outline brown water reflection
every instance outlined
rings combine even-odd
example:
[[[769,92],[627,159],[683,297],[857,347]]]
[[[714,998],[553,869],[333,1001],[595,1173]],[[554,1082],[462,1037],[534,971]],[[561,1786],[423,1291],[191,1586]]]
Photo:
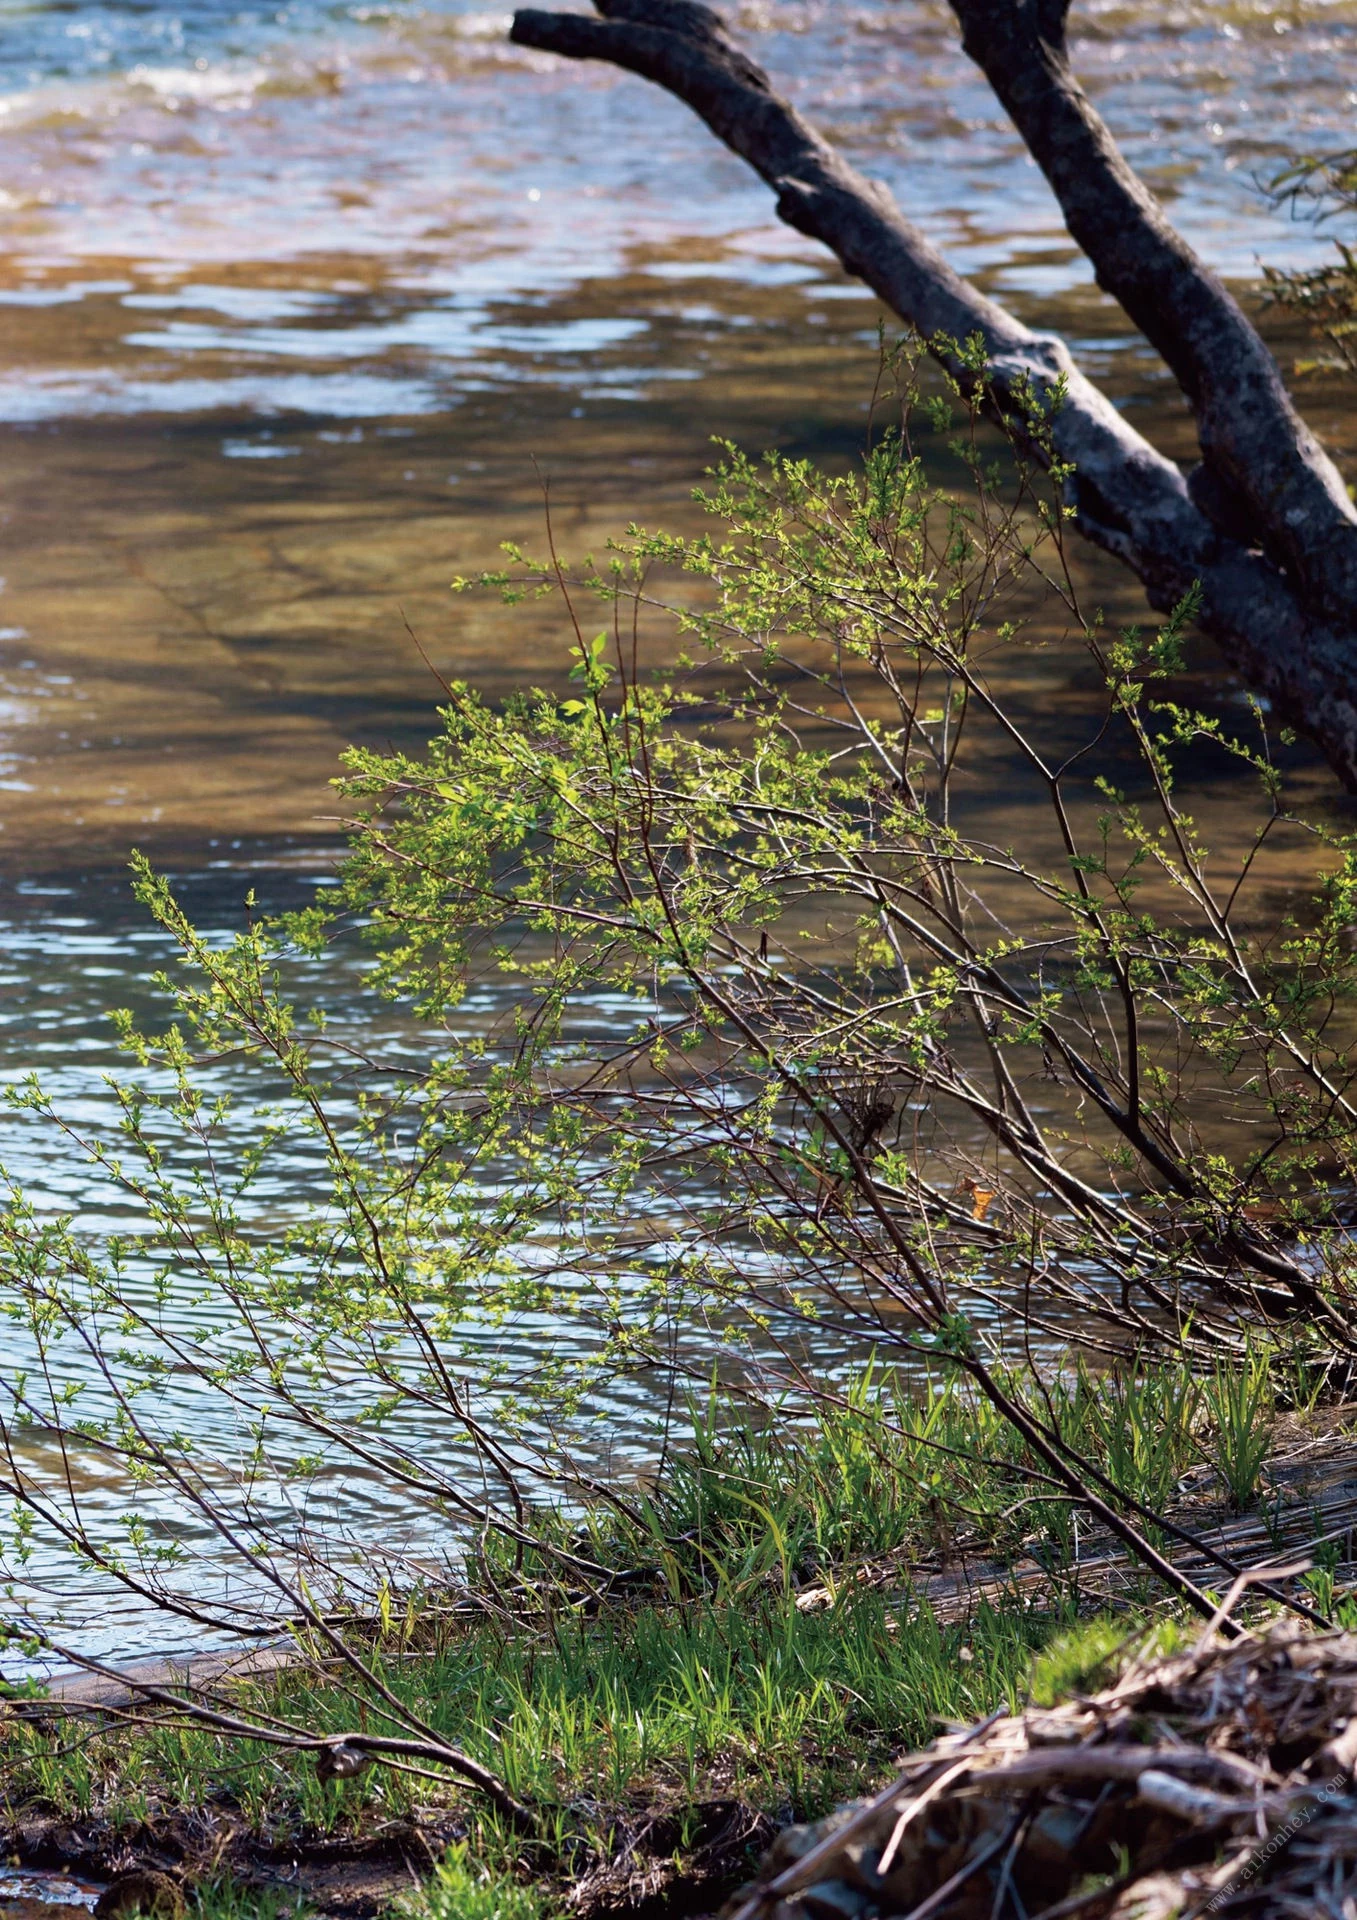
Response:
[[[0,1080],[38,1067],[63,1101],[113,1126],[102,1072],[116,1063],[105,1010],[145,1002],[145,975],[168,951],[127,902],[121,866],[134,843],[184,875],[190,911],[217,932],[237,924],[245,867],[291,867],[258,877],[266,905],[295,904],[335,840],[332,776],[347,742],[418,744],[430,732],[439,691],[406,625],[442,674],[473,679],[492,695],[561,672],[567,636],[552,609],[452,598],[448,579],[494,561],[504,538],[540,546],[544,471],[561,545],[578,555],[637,519],[686,528],[713,434],[843,465],[859,453],[878,359],[876,306],[813,247],[776,226],[766,193],[680,109],[637,82],[520,59],[502,46],[503,19],[454,0],[407,8],[289,0],[274,14],[227,13],[213,0],[138,7],[31,0],[0,44],[0,426],[4,446],[0,634]],[[1167,452],[1195,457],[1187,415],[1159,365],[1097,291],[984,86],[963,61],[941,2],[801,0],[739,9],[756,51],[978,278],[1032,321],[1057,328]],[[1099,3],[1080,10],[1080,62],[1130,148],[1210,258],[1241,277],[1266,257],[1315,258],[1315,237],[1262,216],[1249,172],[1285,143],[1347,138],[1357,5],[1206,0],[1155,9]],[[1098,682],[1077,643],[1037,627],[995,672],[1050,739],[1079,739],[1098,707]],[[109,1203],[78,1156],[54,1134],[8,1126],[0,1151],[39,1202],[98,1225]],[[998,840],[1040,852],[1042,827],[997,747],[972,795]],[[91,1640],[123,1654],[163,1631],[131,1608],[113,1612],[63,1564],[46,1569]],[[1228,854],[1250,824],[1235,787],[1213,766],[1188,790],[1209,834]],[[1144,617],[1138,585],[1109,562],[1079,551],[1086,600],[1118,623]],[[1342,456],[1357,457],[1357,411],[1347,390],[1306,386],[1308,414]],[[1241,694],[1201,644],[1183,690],[1238,714]],[[646,1445],[647,1386],[619,1389],[618,1446]],[[1341,809],[1324,768],[1301,746],[1291,754],[1300,798]],[[298,1205],[320,1190],[318,1167],[300,1157],[286,1171]],[[1277,912],[1297,868],[1281,840],[1270,871]],[[354,963],[341,954],[324,990],[356,1002]],[[1286,365],[1300,344],[1276,335]]]
[[[652,363],[629,374],[660,393],[580,403],[578,391],[541,379],[529,388],[476,394],[451,413],[359,418],[107,418],[11,429],[3,654],[7,780],[0,797],[0,858],[12,867],[120,858],[133,839],[163,855],[245,835],[316,834],[339,753],[346,741],[425,738],[438,689],[405,628],[407,621],[440,669],[476,679],[493,691],[549,670],[562,641],[555,617],[451,599],[452,573],[494,563],[503,538],[540,543],[544,515],[538,471],[550,478],[554,523],[568,548],[598,547],[630,518],[692,520],[688,497],[720,430],[753,444],[790,443],[841,460],[859,441],[876,358],[871,303],[827,299],[820,313],[783,298],[718,340],[707,314],[722,285],[642,274],[581,290],[531,314],[535,329],[582,327],[644,312]],[[126,310],[108,299],[101,338],[88,299],[40,314],[48,335],[68,321],[62,360],[107,361]],[[0,309],[8,352],[31,342],[38,317],[25,308]],[[672,363],[703,367],[676,405],[660,375]],[[602,383],[626,344],[592,352],[590,377]]]
[[[632,517],[683,525],[714,433],[844,462],[857,452],[876,363],[876,308],[815,249],[775,225],[765,192],[680,109],[636,81],[522,57],[503,46],[504,19],[451,0],[421,8],[284,6],[276,16],[154,5],[133,12],[89,4],[27,10],[0,64],[0,244],[0,412],[6,443],[0,649],[0,871],[116,866],[134,842],[171,862],[252,842],[325,838],[336,758],[348,740],[416,742],[428,732],[437,690],[404,628],[411,625],[439,668],[500,690],[551,671],[561,640],[552,616],[451,601],[448,577],[493,560],[501,539],[540,537],[539,462],[568,548],[595,547]],[[945,6],[867,3],[851,10],[820,4],[745,7],[740,20],[757,52],[998,294],[1077,341],[1083,359],[1171,452],[1192,457],[1186,417],[1161,370],[1089,282],[1040,181],[957,46]],[[1214,260],[1246,272],[1253,250],[1313,257],[1315,238],[1263,218],[1248,174],[1287,141],[1336,139],[1351,114],[1343,74],[1357,31],[1349,0],[1288,8],[1204,0],[1169,11],[1101,3],[1080,13],[1079,63],[1129,145]],[[1058,648],[1013,668],[1073,715],[1090,691],[1076,654]],[[1116,569],[1085,556],[1092,598],[1117,620],[1141,615],[1139,591]],[[1311,415],[1344,446],[1355,434],[1348,396],[1313,392]]]
[[[542,547],[542,476],[549,477],[554,527],[567,552],[596,551],[632,517],[684,527],[698,518],[690,497],[719,432],[752,447],[780,445],[841,465],[860,450],[877,362],[876,307],[831,273],[772,288],[731,287],[706,247],[691,261],[672,248],[615,280],[588,283],[522,316],[540,334],[631,320],[644,323],[643,355],[630,338],[588,350],[590,394],[550,378],[466,395],[454,411],[336,420],[331,416],[132,415],[33,423],[9,429],[6,582],[0,638],[0,863],[11,872],[121,863],[133,843],[171,861],[250,841],[327,838],[337,806],[328,786],[347,742],[416,744],[430,732],[438,689],[411,633],[441,674],[471,678],[491,694],[559,672],[566,638],[557,612],[450,596],[451,575],[494,563],[504,538]],[[108,365],[127,317],[120,300],[86,298],[53,309],[0,308],[0,339],[9,355],[59,346],[63,364]],[[1097,702],[1081,649],[1052,628],[1039,651],[1021,650],[999,669],[1011,691],[1076,724]],[[1191,453],[1183,411],[1146,353],[1107,344],[1095,355],[1118,395],[1146,414],[1160,443]],[[1138,587],[1118,567],[1080,551],[1087,596],[1116,622],[1144,617]],[[1116,335],[1094,295],[1060,302],[1069,330]],[[1197,655],[1202,695],[1231,697],[1206,646]],[[1331,395],[1326,424],[1353,431]],[[608,375],[626,376],[630,391],[610,397]],[[676,365],[699,376],[679,384],[662,376]],[[517,318],[508,304],[496,316],[506,330]]]

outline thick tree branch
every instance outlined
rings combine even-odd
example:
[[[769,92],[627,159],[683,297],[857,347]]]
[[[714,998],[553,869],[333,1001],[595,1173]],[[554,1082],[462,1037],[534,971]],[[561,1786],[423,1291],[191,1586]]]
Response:
[[[1281,553],[1324,553],[1322,505],[1332,497],[1332,468],[1292,412],[1270,357],[1222,287],[1218,290],[1263,358],[1239,390],[1246,399],[1258,383],[1275,387],[1270,430],[1290,434],[1294,460],[1274,451],[1266,479],[1235,488],[1234,467],[1253,442],[1236,434],[1237,455],[1212,454],[1218,503],[1233,487],[1251,519],[1270,525],[1265,552],[1225,531],[1223,506],[1210,518],[1176,466],[1150,445],[1076,368],[1062,340],[1027,328],[956,273],[881,187],[863,176],[774,91],[766,75],[729,41],[718,14],[690,0],[594,0],[600,17],[525,9],[515,15],[511,36],[517,43],[573,58],[605,60],[659,84],[689,105],[728,147],[747,161],[774,190],[781,219],[829,247],[848,271],[861,278],[960,375],[967,375],[956,345],[978,335],[984,343],[986,401],[1022,439],[1031,391],[1048,395],[1061,384],[1064,397],[1051,425],[1055,455],[1075,468],[1068,495],[1081,532],[1134,568],[1155,607],[1166,610],[1200,582],[1202,619],[1232,666],[1288,719],[1315,735],[1345,784],[1357,788],[1357,589],[1336,618],[1310,609],[1297,592],[1299,569],[1278,560]],[[1217,360],[1228,348],[1207,356],[1205,327],[1197,358],[1210,362],[1214,385],[1194,370],[1194,394],[1212,396],[1213,424],[1226,405]],[[1329,505],[1334,568],[1314,568],[1335,594],[1349,514]],[[1040,0],[1041,45],[1059,44],[1064,9],[1059,0]],[[1103,131],[1101,137],[1118,166],[1188,260],[1192,260]],[[1312,516],[1300,531],[1284,518],[1302,508]],[[1309,469],[1318,506],[1301,485]],[[1271,525],[1279,516],[1292,532],[1285,537]],[[1019,0],[992,0],[999,10]]]
[[[1302,599],[1315,615],[1351,620],[1357,607],[1357,512],[1335,467],[1294,409],[1271,354],[1228,291],[1171,226],[1161,206],[1130,167],[1070,69],[1065,46],[1065,7],[1056,0],[951,0],[968,55],[980,66],[1059,199],[1069,232],[1093,265],[1099,285],[1115,298],[1173,371],[1196,416],[1207,479],[1196,490],[1207,513],[1250,526],[1255,539],[1297,579]]]

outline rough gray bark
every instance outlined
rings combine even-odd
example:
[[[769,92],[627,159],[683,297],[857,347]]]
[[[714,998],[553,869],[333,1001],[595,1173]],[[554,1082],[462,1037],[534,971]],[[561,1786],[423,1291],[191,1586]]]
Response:
[[[1336,470],[1295,413],[1268,351],[1224,287],[1196,260],[1124,160],[1069,71],[1064,51],[1065,0],[952,0],[966,39],[1060,197],[1068,223],[1101,280],[1167,359],[1194,409],[1205,459],[1192,481],[1137,433],[1075,366],[1062,340],[1027,328],[956,273],[878,184],[864,177],[773,89],[768,78],[728,37],[719,15],[692,0],[594,0],[599,17],[524,9],[515,14],[511,37],[518,43],[569,57],[602,59],[657,83],[684,101],[775,190],[780,218],[825,245],[960,373],[955,343],[979,335],[986,353],[985,391],[993,409],[1021,427],[1026,389],[1066,388],[1052,427],[1055,455],[1076,469],[1068,491],[1080,531],[1135,570],[1155,607],[1166,610],[1200,582],[1202,621],[1231,665],[1287,719],[1314,736],[1347,786],[1357,790],[1357,518]]]

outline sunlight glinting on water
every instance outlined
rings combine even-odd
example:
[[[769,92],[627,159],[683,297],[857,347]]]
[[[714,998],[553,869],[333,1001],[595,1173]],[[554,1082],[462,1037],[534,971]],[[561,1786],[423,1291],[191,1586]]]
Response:
[[[678,104],[633,78],[525,55],[504,41],[509,15],[453,0],[399,6],[0,0],[0,429],[7,439],[7,524],[0,601],[0,876],[0,1081],[40,1070],[65,1110],[92,1127],[111,1126],[109,1006],[150,1007],[145,978],[168,948],[129,904],[122,862],[137,842],[185,875],[190,907],[225,938],[247,884],[294,903],[334,857],[336,802],[327,785],[346,741],[418,743],[431,730],[438,689],[404,633],[408,621],[443,673],[475,678],[492,692],[559,673],[567,639],[549,614],[450,603],[449,577],[493,561],[502,538],[538,539],[540,457],[572,551],[596,548],[630,519],[682,521],[715,432],[846,462],[858,448],[876,361],[876,307],[818,248],[777,224],[767,191]],[[1033,320],[1059,327],[1172,453],[1190,453],[1183,408],[1068,242],[1046,186],[959,45],[943,0],[775,0],[730,9],[755,58],[967,270]],[[1227,275],[1320,258],[1324,238],[1265,205],[1257,180],[1289,152],[1351,139],[1357,0],[1187,0],[1163,7],[1094,0],[1074,10],[1075,63],[1119,136],[1194,244]],[[66,1140],[4,1120],[0,1157],[41,1203],[98,1234],[127,1219]],[[93,1651],[164,1647],[166,1629],[50,1551],[35,1567]],[[400,1539],[411,1510],[398,1494],[356,1479],[316,1495],[326,1524]],[[1052,725],[1082,724],[1088,681],[1060,640],[1020,671]],[[600,1443],[641,1458],[651,1410],[643,1384],[626,1383],[599,1417]],[[301,1147],[277,1166],[279,1212],[321,1197],[317,1157]],[[354,956],[338,955],[315,979],[330,1004],[359,1018]],[[505,1356],[580,1339],[576,1329],[526,1322],[495,1336]],[[1086,561],[1112,617],[1137,617],[1139,592],[1114,570]],[[1325,429],[1351,440],[1351,405],[1321,390]],[[117,1511],[125,1489],[92,1468],[88,1497]],[[233,1436],[199,1408],[204,1432],[228,1454]]]
[[[2,402],[10,418],[212,404],[199,367],[223,354],[252,364],[221,388],[222,404],[368,415],[375,405],[351,375],[377,366],[394,381],[388,412],[421,412],[448,402],[460,370],[494,379],[530,377],[534,359],[591,355],[602,338],[552,322],[499,329],[490,308],[516,294],[540,300],[579,281],[620,273],[636,250],[709,237],[751,280],[786,256],[819,261],[817,250],[775,226],[765,190],[675,103],[633,79],[515,51],[503,41],[508,15],[452,5],[238,9],[213,5],[15,9],[7,23],[0,92],[6,159],[0,213],[14,300],[110,299],[126,313],[112,367],[14,367]],[[1184,230],[1222,271],[1252,275],[1260,253],[1275,261],[1314,253],[1314,238],[1281,215],[1262,216],[1255,176],[1280,154],[1308,143],[1332,144],[1349,120],[1353,8],[1337,1],[1297,8],[1201,4],[1168,10],[1103,4],[1076,13],[1076,62],[1133,157],[1166,193]],[[1049,194],[957,40],[945,5],[762,5],[739,12],[751,46],[800,103],[844,143],[969,270],[992,269],[1001,287],[1049,296],[1090,278],[1064,237]],[[268,363],[308,357],[331,365],[307,387]],[[75,266],[119,261],[136,279],[69,277]],[[137,323],[146,308],[213,317]],[[245,262],[271,286],[232,285]],[[367,264],[361,280],[345,285],[344,259]],[[290,261],[306,284],[290,286],[277,273]],[[202,269],[231,266],[225,286]]]

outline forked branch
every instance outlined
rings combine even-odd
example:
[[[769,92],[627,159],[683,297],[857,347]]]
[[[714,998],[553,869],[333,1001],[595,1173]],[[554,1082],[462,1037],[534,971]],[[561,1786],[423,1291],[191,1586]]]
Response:
[[[1357,788],[1357,520],[1340,477],[1293,409],[1267,349],[1227,291],[1192,255],[1122,157],[1068,69],[1060,0],[953,0],[970,51],[982,62],[1051,182],[1099,277],[1169,361],[1196,411],[1205,459],[1192,482],[1135,430],[1078,370],[1060,338],[1031,330],[957,274],[878,183],[868,180],[807,122],[728,36],[719,14],[690,0],[595,0],[598,16],[520,9],[510,35],[517,43],[571,58],[604,60],[650,80],[680,98],[775,190],[780,218],[831,249],[963,379],[972,377],[958,343],[983,341],[986,402],[1031,453],[1073,467],[1066,494],[1081,532],[1134,569],[1154,606],[1165,611],[1200,583],[1202,625],[1216,638],[1227,661],[1287,719],[1315,736],[1346,785]],[[1027,432],[1033,394],[1048,397],[1062,395],[1048,434]]]
[[[1195,415],[1204,463],[1188,484],[1201,505],[1228,532],[1262,547],[1296,579],[1300,596],[1311,610],[1350,620],[1357,605],[1357,514],[1337,469],[1296,412],[1269,351],[1231,294],[1172,227],[1162,207],[1132,169],[1070,69],[1065,36],[1066,6],[1055,0],[951,0],[966,51],[982,70],[1058,198],[1068,229],[1093,266],[1099,285],[1114,297],[1172,370]]]

